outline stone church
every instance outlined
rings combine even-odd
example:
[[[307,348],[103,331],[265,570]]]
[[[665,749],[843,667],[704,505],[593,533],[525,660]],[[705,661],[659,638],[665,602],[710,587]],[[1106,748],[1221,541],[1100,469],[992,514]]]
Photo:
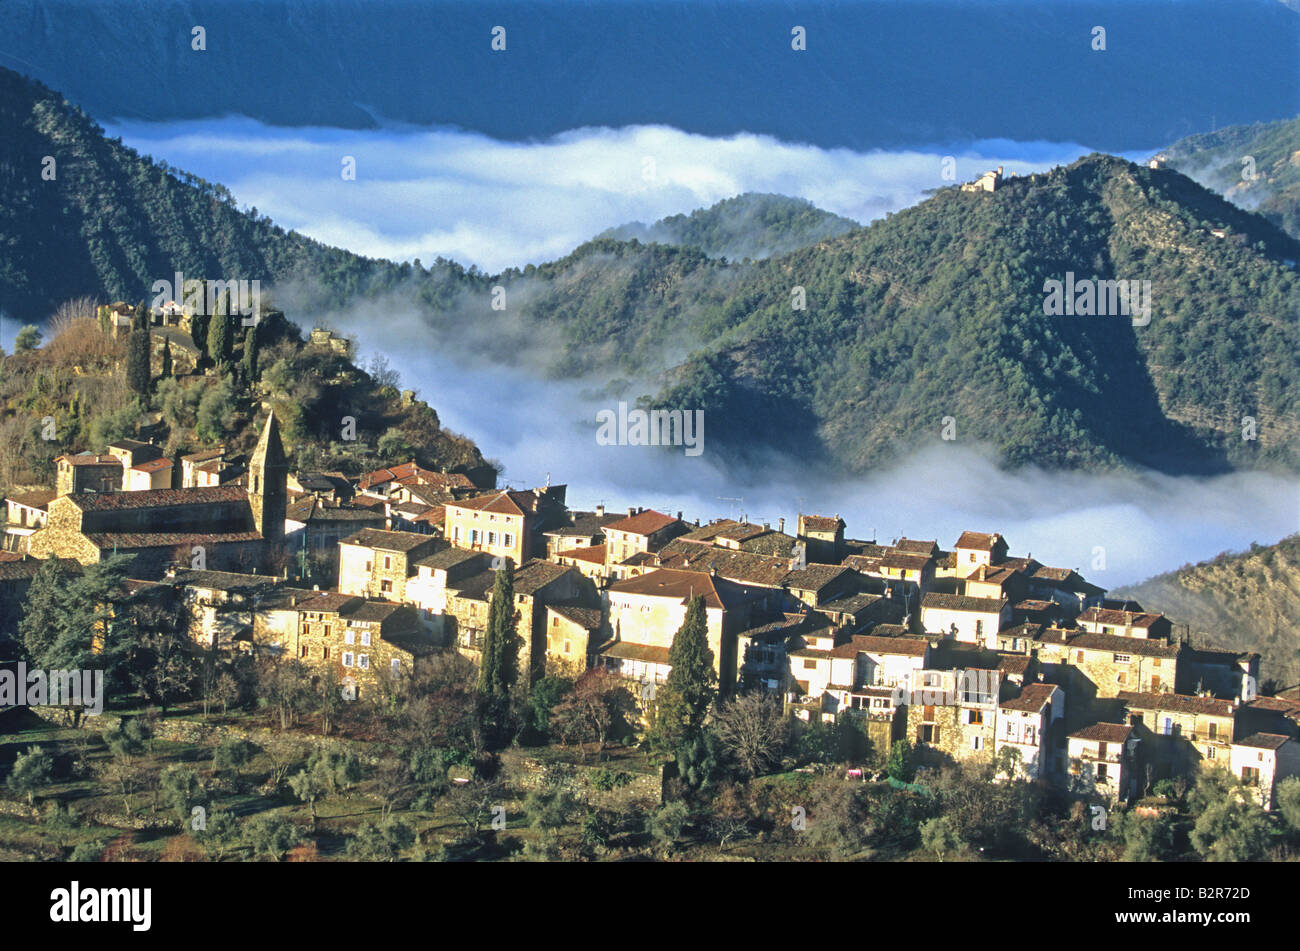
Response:
[[[30,536],[29,551],[33,556],[70,558],[89,565],[116,553],[136,556],[129,574],[137,578],[159,578],[171,564],[211,570],[276,571],[282,559],[289,467],[273,412],[268,418],[251,459],[245,485],[66,494],[50,501],[46,526]]]

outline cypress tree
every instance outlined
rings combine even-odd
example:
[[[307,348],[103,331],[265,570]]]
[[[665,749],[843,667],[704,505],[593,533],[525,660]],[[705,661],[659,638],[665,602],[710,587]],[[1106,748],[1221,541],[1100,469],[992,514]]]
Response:
[[[127,340],[126,380],[129,387],[133,392],[143,395],[148,393],[151,380],[151,333],[148,325],[132,329]]]
[[[132,329],[147,329],[150,324],[150,318],[149,311],[143,300],[139,300],[134,312],[132,324]]]
[[[162,361],[160,379],[166,379],[172,375],[173,365],[173,360],[170,348],[170,342],[169,338],[164,338],[164,345],[161,357]]]
[[[250,384],[256,381],[258,368],[258,325],[255,323],[247,328],[244,337],[242,363],[242,367],[245,383]]]
[[[200,362],[208,356],[208,340],[210,317],[205,313],[196,313],[190,316],[191,326],[191,336],[200,353]]]
[[[481,692],[497,700],[506,700],[518,674],[518,653],[519,647],[514,605],[513,566],[510,559],[506,559],[504,567],[496,572],[487,628],[484,638],[479,676],[479,688]]]
[[[213,316],[209,331],[208,345],[209,355],[216,366],[224,370],[228,368],[232,351],[232,332],[230,324],[231,319],[224,297],[222,305],[218,307],[218,312]]]
[[[669,653],[670,672],[657,697],[653,732],[656,745],[675,753],[696,740],[700,735],[707,712],[716,695],[717,678],[714,669],[714,655],[708,643],[707,615],[702,595],[691,597],[683,623],[674,636]]]

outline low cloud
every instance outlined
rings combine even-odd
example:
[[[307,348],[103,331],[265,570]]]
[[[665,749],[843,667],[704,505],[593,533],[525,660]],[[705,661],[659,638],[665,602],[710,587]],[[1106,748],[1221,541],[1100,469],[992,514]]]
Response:
[[[852,537],[890,542],[901,535],[934,539],[948,548],[963,530],[1002,532],[1017,554],[1029,553],[1047,565],[1076,568],[1096,583],[1113,588],[1256,542],[1270,543],[1300,529],[1300,478],[1241,472],[1209,478],[1127,473],[1090,474],[1000,469],[988,448],[959,442],[933,446],[899,464],[864,476],[843,477],[776,455],[741,468],[711,449],[707,413],[702,454],[692,457],[679,448],[598,445],[596,412],[617,409],[616,398],[599,394],[593,381],[543,379],[526,369],[486,361],[476,351],[449,345],[450,338],[432,340],[421,315],[384,306],[382,321],[371,306],[323,315],[329,324],[357,336],[363,352],[383,352],[408,385],[438,410],[444,426],[473,437],[485,455],[505,464],[503,480],[516,487],[567,482],[570,506],[589,509],[601,502],[613,510],[639,505],[702,520],[742,516],[775,526],[781,517],[792,532],[798,512],[842,515]]]
[[[790,143],[751,133],[716,139],[661,126],[577,129],[540,142],[514,144],[459,130],[395,128],[360,131],[320,128],[284,129],[241,118],[169,123],[118,123],[108,129],[134,148],[230,188],[238,201],[314,238],[370,256],[429,263],[439,255],[495,274],[505,268],[556,259],[608,227],[688,212],[744,192],[770,192],[805,198],[819,207],[863,223],[917,203],[928,190],[954,183],[943,178],[943,157],[953,156],[956,181],[970,180],[997,164],[1018,175],[1069,162],[1091,150],[1079,145],[991,140],[922,150],[857,152]],[[341,178],[344,155],[356,159],[356,180]]]

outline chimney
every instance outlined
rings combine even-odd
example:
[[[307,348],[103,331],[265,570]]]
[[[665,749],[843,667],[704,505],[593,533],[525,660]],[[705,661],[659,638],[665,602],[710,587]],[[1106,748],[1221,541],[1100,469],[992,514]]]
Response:
[[[681,510],[677,511],[676,516],[677,520],[682,520],[683,513]]]
[[[628,507],[627,511],[628,517],[632,517],[636,515],[636,511],[635,507]]]
[[[778,519],[778,532],[784,534],[785,520],[784,516]]]
[[[605,508],[603,504],[598,504],[595,508],[595,514],[599,517],[603,517],[605,513]]]

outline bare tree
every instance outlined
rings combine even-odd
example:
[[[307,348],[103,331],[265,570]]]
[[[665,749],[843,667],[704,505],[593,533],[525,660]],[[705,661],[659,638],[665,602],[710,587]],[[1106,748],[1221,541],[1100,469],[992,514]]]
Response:
[[[746,776],[755,776],[779,762],[789,736],[789,723],[777,698],[754,693],[738,696],[718,706],[715,712],[712,727],[723,747]]]

